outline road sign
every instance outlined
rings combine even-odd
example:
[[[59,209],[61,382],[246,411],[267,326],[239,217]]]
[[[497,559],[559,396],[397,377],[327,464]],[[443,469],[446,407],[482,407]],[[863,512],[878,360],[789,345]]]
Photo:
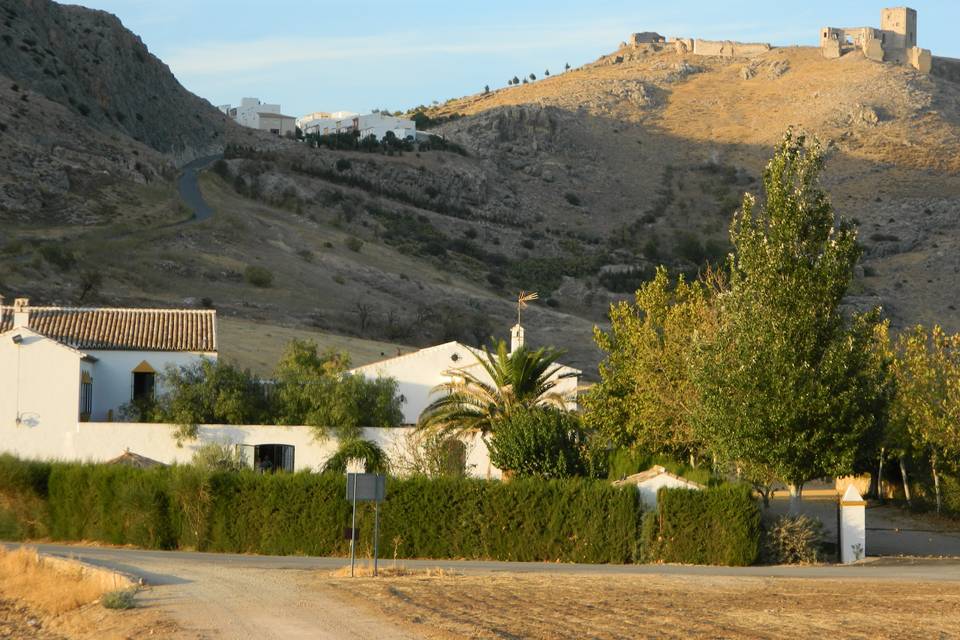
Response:
[[[347,473],[346,496],[347,500],[361,502],[383,502],[385,495],[385,475],[365,473]]]
[[[385,497],[385,475],[362,473],[347,473],[346,497],[352,504],[352,511],[351,526],[345,530],[350,540],[351,560],[351,578],[354,574],[356,539],[357,535],[356,522],[356,506],[358,501],[373,502],[375,506],[374,547],[374,567],[373,576],[377,575],[379,528],[379,504],[383,502]]]

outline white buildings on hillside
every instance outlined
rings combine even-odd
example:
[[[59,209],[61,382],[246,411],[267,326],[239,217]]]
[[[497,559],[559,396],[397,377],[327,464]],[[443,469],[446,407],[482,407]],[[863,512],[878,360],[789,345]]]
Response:
[[[119,418],[119,409],[134,400],[152,396],[161,390],[159,376],[168,366],[184,366],[203,358],[217,359],[215,310],[30,307],[28,299],[17,299],[13,306],[0,306],[0,423],[42,429],[50,426]]]
[[[295,134],[297,125],[296,118],[282,114],[280,105],[261,103],[258,98],[242,98],[240,106],[221,105],[217,108],[243,126],[268,131],[277,135],[283,136]]]
[[[483,350],[455,341],[438,345],[355,368],[352,373],[361,374],[369,378],[390,377],[398,381],[398,391],[402,399],[402,409],[405,424],[416,425],[424,409],[437,397],[433,390],[438,385],[452,381],[458,371],[468,371],[487,382],[492,382],[478,359],[485,357]],[[576,409],[580,370],[564,365],[558,365],[552,377],[557,383],[554,390],[568,399],[567,404],[570,410]],[[512,328],[511,352],[523,345],[523,328],[517,325]]]
[[[297,123],[305,135],[310,134],[325,135],[329,134],[358,132],[361,139],[372,135],[378,140],[382,139],[388,132],[392,132],[399,140],[416,139],[416,127],[414,121],[378,113],[362,114],[342,111],[332,113],[316,112],[304,116],[298,119]]]

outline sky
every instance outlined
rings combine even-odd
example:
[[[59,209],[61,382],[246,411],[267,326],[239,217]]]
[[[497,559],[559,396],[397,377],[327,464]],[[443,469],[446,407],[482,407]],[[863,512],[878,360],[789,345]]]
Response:
[[[259,97],[263,102],[280,103],[283,113],[297,117],[314,111],[403,109],[502,86],[514,76],[560,72],[568,62],[573,68],[611,52],[634,31],[658,31],[661,35],[769,42],[775,45],[816,45],[820,26],[879,26],[881,3],[856,0],[769,0],[765,2],[741,0],[595,0],[588,2],[529,0],[446,1],[414,0],[387,3],[370,0],[278,0],[249,2],[245,0],[73,0],[79,4],[116,14],[166,64],[186,88],[214,104],[238,104],[241,97]],[[960,40],[954,32],[960,22],[960,0],[917,0],[910,5],[918,11],[918,44],[937,55],[960,58]]]

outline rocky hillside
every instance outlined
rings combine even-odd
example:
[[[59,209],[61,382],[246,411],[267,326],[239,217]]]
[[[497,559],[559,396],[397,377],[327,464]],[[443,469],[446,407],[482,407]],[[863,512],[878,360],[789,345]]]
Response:
[[[165,65],[150,53],[139,37],[126,30],[116,17],[108,13],[41,0],[0,0],[0,217],[26,220],[38,215],[47,220],[100,221],[110,218],[110,205],[122,207],[124,186],[112,194],[110,187],[118,182],[144,183],[172,178],[178,164],[222,150],[229,123],[214,107],[183,88]]]
[[[0,242],[0,292],[58,302],[215,306],[226,316],[413,345],[458,338],[475,344],[506,333],[516,314],[511,300],[519,289],[538,290],[542,301],[525,312],[529,338],[569,349],[566,361],[592,372],[598,359],[590,336],[613,300],[626,298],[660,263],[690,274],[728,252],[727,227],[744,191],[757,191],[763,166],[789,125],[815,134],[830,151],[824,180],[839,213],[858,222],[865,255],[850,303],[863,307],[881,303],[898,328],[917,321],[936,321],[960,330],[960,204],[960,85],[946,77],[920,75],[910,68],[873,63],[856,53],[827,61],[812,48],[778,48],[751,60],[708,58],[676,53],[624,48],[579,69],[526,84],[456,99],[429,111],[438,139],[414,151],[345,151],[258,135],[229,125],[208,104],[184,91],[139,40],[107,14],[37,2],[35,12],[22,11],[24,4],[1,0],[10,57],[0,59],[0,214],[10,221]],[[216,214],[210,220],[188,224],[171,182],[178,162],[222,148],[226,154],[200,182]],[[108,78],[133,77],[132,90]],[[114,70],[101,79],[94,67]]]

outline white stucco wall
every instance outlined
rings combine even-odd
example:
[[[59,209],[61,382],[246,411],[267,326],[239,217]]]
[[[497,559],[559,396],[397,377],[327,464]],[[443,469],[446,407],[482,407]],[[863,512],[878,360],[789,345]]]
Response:
[[[23,423],[20,429],[52,429],[64,424],[75,424],[79,418],[79,397],[82,354],[25,328],[16,328],[0,335],[0,425],[4,429],[15,429],[18,409]],[[18,334],[22,337],[22,343],[18,347],[11,339]]]
[[[112,410],[114,420],[120,419],[118,408],[132,400],[133,371],[141,362],[146,361],[157,373],[157,385],[155,391],[158,395],[163,393],[162,375],[168,366],[180,367],[192,364],[201,358],[217,359],[216,353],[150,351],[90,350],[85,353],[97,358],[91,374],[93,378],[93,412],[90,421],[103,421],[107,419],[108,411]]]
[[[172,435],[175,425],[110,422],[79,422],[74,418],[68,421],[47,421],[40,424],[17,427],[11,420],[0,423],[0,453],[9,453],[22,458],[70,461],[103,462],[129,451],[169,464],[190,462],[197,449],[204,443],[213,442],[238,445],[281,444],[294,446],[294,470],[318,471],[337,448],[336,439],[316,440],[312,428],[304,426],[245,425],[201,425],[197,440],[186,441],[178,448]],[[406,456],[407,446],[404,440],[412,428],[365,428],[362,438],[378,443],[394,462]],[[471,476],[500,478],[500,471],[490,467],[487,449],[477,436],[467,442],[467,471]]]
[[[657,493],[661,487],[695,489],[687,483],[668,474],[663,473],[643,481],[637,484],[637,488],[644,508],[652,510],[657,508]]]
[[[398,392],[404,399],[402,406],[405,424],[416,424],[422,411],[438,396],[431,391],[438,385],[451,380],[443,373],[451,369],[466,369],[488,383],[492,381],[477,360],[476,350],[457,342],[450,342],[354,369],[353,372],[372,378],[381,377],[392,377],[398,382]],[[554,390],[571,398],[576,398],[578,377],[560,379]],[[561,367],[554,377],[558,377],[566,372],[575,370],[568,367]],[[576,402],[568,402],[568,409],[576,410]]]

